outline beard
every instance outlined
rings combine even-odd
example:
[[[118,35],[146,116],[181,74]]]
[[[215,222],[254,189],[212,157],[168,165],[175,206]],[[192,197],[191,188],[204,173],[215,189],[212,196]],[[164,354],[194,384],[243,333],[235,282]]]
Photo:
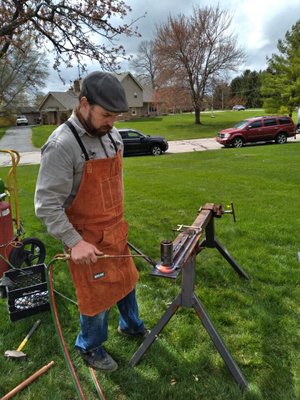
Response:
[[[92,136],[100,137],[105,135],[109,133],[112,129],[112,126],[108,125],[104,125],[97,128],[96,128],[92,122],[91,112],[89,109],[89,113],[87,118],[85,122],[86,126],[87,126],[88,130],[87,132]]]
[[[113,127],[109,125],[103,125],[99,127],[95,127],[92,121],[92,117],[90,109],[86,119],[83,118],[81,114],[79,109],[76,110],[76,111],[78,118],[84,127],[88,134],[89,134],[94,137],[99,137],[104,136],[109,133],[112,129]]]

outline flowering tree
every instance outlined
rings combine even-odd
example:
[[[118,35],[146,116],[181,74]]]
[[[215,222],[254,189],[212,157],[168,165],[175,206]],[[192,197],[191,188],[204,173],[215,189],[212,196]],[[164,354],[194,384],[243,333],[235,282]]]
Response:
[[[28,102],[37,93],[39,89],[45,86],[45,80],[48,75],[47,68],[47,60],[44,54],[37,51],[31,42],[30,37],[24,37],[24,41],[22,50],[13,46],[9,48],[5,56],[0,61],[0,110],[8,112]]]
[[[125,52],[123,46],[117,44],[118,35],[138,35],[137,28],[133,26],[135,21],[127,24],[122,21],[132,9],[121,0],[6,0],[0,2],[0,60],[4,58],[9,50],[13,47],[22,50],[24,46],[24,33],[29,34],[37,47],[54,52],[55,56],[53,68],[60,73],[61,64],[69,67],[76,63],[83,72],[86,68],[84,58],[98,61],[102,69],[111,70],[117,67],[119,57],[125,57]]]

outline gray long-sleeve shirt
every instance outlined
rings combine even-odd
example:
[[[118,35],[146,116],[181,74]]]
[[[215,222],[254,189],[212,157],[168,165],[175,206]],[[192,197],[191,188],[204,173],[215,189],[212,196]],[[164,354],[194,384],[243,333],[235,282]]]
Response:
[[[70,222],[65,212],[65,208],[70,206],[77,193],[82,176],[85,160],[83,153],[71,130],[63,123],[52,133],[41,150],[42,152],[40,168],[38,176],[35,194],[35,211],[37,216],[42,219],[46,226],[49,233],[63,242],[63,244],[71,248],[79,242],[82,238]],[[79,135],[88,153],[90,159],[99,159],[116,156],[116,152],[112,142],[107,135],[100,138],[88,135],[74,112],[73,112],[69,120],[73,124]],[[111,134],[118,148],[123,150],[123,143],[120,135],[114,127]]]

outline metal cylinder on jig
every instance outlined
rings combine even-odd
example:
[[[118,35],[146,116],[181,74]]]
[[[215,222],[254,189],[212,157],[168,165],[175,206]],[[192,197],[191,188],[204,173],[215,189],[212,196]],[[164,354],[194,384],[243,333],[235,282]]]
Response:
[[[173,242],[169,240],[164,240],[160,242],[161,258],[161,264],[165,266],[171,266],[173,262]]]

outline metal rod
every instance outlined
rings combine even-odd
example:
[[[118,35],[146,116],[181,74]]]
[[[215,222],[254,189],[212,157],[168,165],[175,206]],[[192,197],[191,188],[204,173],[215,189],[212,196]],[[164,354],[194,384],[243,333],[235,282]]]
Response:
[[[148,256],[143,253],[137,248],[129,242],[128,241],[128,246],[142,257],[151,265],[155,267],[158,264]]]
[[[16,387],[8,393],[3,397],[2,396],[1,400],[7,400],[11,398],[16,394],[35,380],[41,375],[48,371],[54,364],[54,361],[51,361],[51,362],[43,367],[37,371]]]
[[[124,254],[116,255],[103,254],[101,255],[96,255],[97,259],[117,258],[127,258],[140,257],[144,258],[144,256],[142,255],[126,255],[128,254],[122,255]],[[56,261],[57,260],[71,260],[71,255],[69,254],[59,254],[55,256]]]

